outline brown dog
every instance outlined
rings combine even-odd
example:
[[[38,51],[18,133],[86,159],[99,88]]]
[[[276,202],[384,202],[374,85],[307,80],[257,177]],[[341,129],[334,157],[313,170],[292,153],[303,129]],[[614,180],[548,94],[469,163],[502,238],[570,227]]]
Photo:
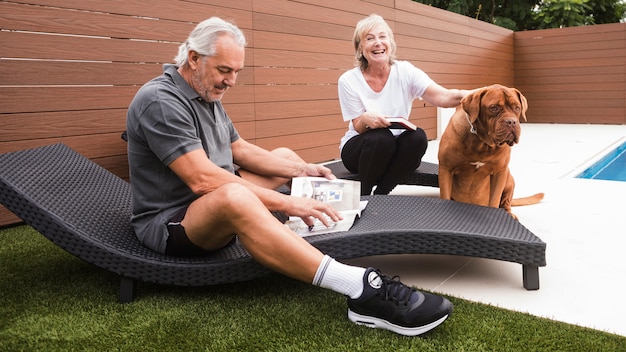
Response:
[[[512,206],[538,203],[543,197],[542,193],[525,198],[513,199],[515,183],[508,167],[511,153],[511,147],[520,141],[520,119],[526,120],[527,100],[517,89],[498,85],[493,85],[480,89],[465,97],[457,108],[441,138],[438,152],[440,197],[466,203],[503,208],[516,219],[518,218],[510,211]]]

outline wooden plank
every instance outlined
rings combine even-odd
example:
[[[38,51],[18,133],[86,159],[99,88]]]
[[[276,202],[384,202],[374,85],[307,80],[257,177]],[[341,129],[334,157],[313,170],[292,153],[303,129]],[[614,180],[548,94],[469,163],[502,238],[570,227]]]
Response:
[[[252,28],[251,19],[252,0],[213,0],[203,3],[197,1],[177,0],[118,0],[96,1],[72,0],[12,0],[12,2],[27,4],[33,4],[66,9],[130,15],[139,17],[176,20],[186,22],[199,22],[211,16],[219,16],[225,19],[234,19],[241,28]]]
[[[626,38],[625,33],[615,32],[592,34],[581,34],[577,36],[536,38],[522,39],[516,39],[515,46],[517,52],[524,53],[540,52],[545,51],[568,50],[588,50],[587,45],[599,47],[604,47],[604,42],[611,43],[608,45],[619,47],[623,47],[623,43]]]
[[[372,13],[376,13],[385,18],[393,19],[396,13],[395,7],[395,0],[344,0],[340,1],[334,0],[298,0],[298,2],[330,9],[338,10],[339,12],[331,16],[333,22],[355,26],[358,21],[363,18]],[[308,14],[305,12],[293,11],[301,16]],[[260,10],[255,7],[256,12]],[[265,11],[271,11],[266,8]]]
[[[440,50],[446,50],[447,45],[468,45],[470,38],[466,33],[453,31],[453,29],[431,28],[420,22],[416,22],[420,24],[412,24],[398,23],[394,31],[394,35],[398,46],[404,46],[408,44],[411,39],[419,39],[432,42],[438,42],[446,45],[440,45]],[[440,25],[448,25],[446,24],[440,23]]]
[[[514,79],[512,76],[508,77],[503,75],[494,75],[490,74],[486,75],[466,75],[444,74],[438,74],[440,73],[430,75],[437,83],[445,87],[449,88],[468,89],[472,89],[498,83],[506,86],[513,87],[515,86]]]
[[[345,132],[345,127],[341,127],[333,130],[319,131],[307,134],[291,134],[280,136],[265,138],[257,138],[257,145],[267,149],[273,149],[284,146],[294,149],[313,148],[319,145],[335,145],[337,149],[341,138]]]
[[[538,30],[525,31],[515,32],[516,44],[518,40],[530,40],[561,37],[561,41],[575,40],[578,36],[585,35],[605,33],[623,32],[626,31],[626,23],[615,23],[611,24],[604,24],[589,26],[584,26],[561,28]]]
[[[0,131],[0,141],[4,142],[34,139],[42,139],[95,134],[104,133],[120,132],[125,129],[126,121],[126,109],[99,109],[95,110],[53,112],[20,113],[14,114],[0,114],[0,120],[2,120],[3,127]]]
[[[313,116],[288,119],[270,120],[257,121],[256,126],[256,138],[259,139],[282,136],[292,134],[305,134],[322,131],[326,131],[340,128],[345,125],[340,115],[324,115],[320,116]]]
[[[157,63],[170,63],[177,52],[179,44],[166,42],[149,42],[93,37],[83,37],[55,35],[40,33],[0,32],[0,44],[3,48],[3,57],[34,59],[74,60],[97,61],[136,62]]]
[[[595,124],[612,124],[621,125],[626,124],[626,120],[622,117],[625,113],[619,114],[611,114],[609,115],[593,112],[586,114],[577,114],[576,110],[572,111],[565,111],[561,114],[554,114],[547,111],[544,113],[537,113],[529,116],[529,122],[538,123],[583,124],[588,124],[590,120]]]
[[[223,98],[223,105],[228,115],[234,123],[252,122],[256,120],[255,113],[255,104],[247,102],[241,103],[236,103],[237,99],[229,99]]]
[[[9,152],[28,149],[58,143],[63,143],[74,149],[85,156],[90,159],[94,159],[126,154],[127,144],[120,137],[120,132],[115,132],[111,133],[106,133],[87,135],[48,138],[44,139],[35,139],[5,142],[0,140],[0,153],[4,153]]]
[[[523,53],[517,53],[516,58],[520,61],[525,61],[530,54],[533,61],[546,61],[550,60],[554,61],[559,60],[581,60],[613,58],[622,59],[626,56],[626,47],[622,46],[621,48],[614,48],[608,47],[609,42],[604,42],[605,45],[601,48],[594,45],[590,50],[567,51],[563,50],[559,52],[549,51],[545,51],[538,53],[529,54]]]
[[[504,57],[501,58],[486,56],[487,53],[483,52],[479,55],[468,55],[461,51],[455,53],[451,53],[436,51],[404,48],[398,55],[398,59],[423,63],[429,62],[431,67],[438,66],[437,70],[445,72],[455,71],[458,72],[465,72],[470,66],[473,70],[477,69],[490,70],[501,70],[512,71],[514,67],[514,61],[512,58]]]
[[[3,206],[0,205],[0,228],[10,226],[23,224],[23,221],[18,217]]]
[[[155,63],[130,63],[108,62],[45,61],[25,60],[9,60],[2,60],[2,68],[5,73],[0,78],[0,85],[132,85],[141,85],[162,74],[164,65]],[[238,74],[237,84],[252,84],[254,80],[252,69],[245,69]]]
[[[149,63],[161,64],[174,62],[174,57],[178,50],[179,43],[137,41],[120,39],[78,37],[53,35],[38,33],[0,32],[0,45],[3,45],[3,57],[33,60],[74,60],[82,62],[127,62],[140,64]],[[252,66],[253,48],[247,48],[245,66]],[[84,49],[77,52],[76,47]]]
[[[537,122],[537,118],[541,116],[552,118],[564,118],[563,122],[569,117],[579,116],[580,117],[589,116],[590,118],[584,123],[590,123],[590,121],[599,124],[604,124],[611,120],[621,120],[624,115],[624,108],[610,108],[582,106],[575,106],[571,104],[564,104],[558,107],[559,113],[555,114],[555,108],[542,104],[538,100],[531,105],[529,103],[529,108],[527,116],[531,122]],[[591,119],[591,116],[602,116],[597,119]]]
[[[321,52],[328,53],[342,54],[348,56],[354,55],[350,39],[351,37],[340,39],[312,36],[306,36],[289,33],[282,33],[259,30],[255,32],[254,37],[255,49],[265,49],[308,52],[316,55]]]
[[[338,154],[339,143],[341,138],[345,132],[344,128],[334,130],[313,132],[314,133],[300,134],[293,134],[267,138],[259,138],[256,140],[256,144],[266,149],[271,150],[280,147],[287,147],[294,150],[311,149],[324,146],[333,146]],[[324,160],[323,157],[318,160]]]
[[[491,52],[497,56],[507,55],[511,56],[513,49],[513,41],[506,38],[501,38],[501,41],[487,41],[463,35],[457,34],[458,40],[453,40],[454,36],[442,34],[434,30],[430,30],[436,33],[436,35],[429,35],[422,31],[415,31],[399,32],[395,34],[397,44],[399,48],[410,47],[408,48],[422,49],[452,53],[464,53],[471,55],[467,50],[472,50],[475,52]],[[420,35],[414,35],[416,32]]]
[[[462,64],[466,63],[490,61],[495,62],[501,61],[508,65],[512,66],[514,59],[512,51],[505,52],[494,50],[484,47],[466,46],[454,44],[446,45],[444,50],[440,45],[435,42],[418,38],[410,39],[409,45],[398,48],[399,57],[409,53],[415,57],[423,58],[425,60],[435,60],[442,63]]]
[[[259,102],[255,103],[256,109],[255,113],[257,121],[275,119],[288,119],[300,117],[327,115],[332,115],[341,116],[341,112],[339,102],[337,99],[330,99],[326,100],[305,100],[291,101],[269,102]]]
[[[235,127],[239,133],[240,137],[248,141],[249,142],[254,143],[256,139],[256,133],[255,131],[256,127],[256,122],[254,121],[247,121],[243,122],[234,122]]]
[[[58,111],[127,108],[139,87],[135,86],[104,86],[62,87],[0,87],[0,105],[3,113],[49,112]],[[223,100],[225,104],[230,102],[245,103],[250,103],[254,101],[253,94],[253,86],[239,86],[229,91]]]
[[[74,136],[116,132],[120,133],[126,129],[126,108],[120,109],[106,109],[70,111],[44,112],[8,114],[0,114],[0,119],[3,123],[3,127],[0,131],[0,142],[4,142]],[[228,114],[236,124],[243,125],[247,122],[255,122],[251,104],[230,104],[227,108]]]
[[[336,85],[281,85],[279,86],[255,86],[255,92],[256,102],[273,102],[282,101],[321,100],[338,99]]]
[[[626,67],[614,66],[592,66],[582,72],[580,67],[546,68],[534,68],[530,67],[526,69],[519,69],[515,71],[522,74],[516,75],[516,82],[535,82],[540,84],[542,82],[551,82],[563,79],[563,83],[578,81],[596,80],[601,81],[605,80],[609,82],[623,79]]]
[[[93,87],[0,87],[0,105],[3,113],[48,112],[55,111],[127,108],[138,88],[133,86],[95,86]]]
[[[588,100],[590,105],[599,100],[616,100],[621,101],[625,95],[622,89],[624,82],[608,83],[598,82],[600,83],[592,83],[581,81],[568,84],[563,84],[559,83],[555,84],[533,85],[533,93],[542,100],[551,99],[561,100],[576,99]]]
[[[326,145],[324,146],[318,146],[314,148],[308,148],[296,150],[296,151],[300,156],[304,160],[308,162],[315,163],[320,163],[325,162],[331,160],[335,160],[340,158],[340,154],[337,145]]]
[[[3,127],[0,131],[0,141],[10,141],[71,136],[77,135],[123,131],[125,129],[127,107],[114,109],[77,110],[6,114],[0,114],[0,119],[3,123]],[[227,113],[235,123],[250,121],[254,121],[254,113],[252,104],[226,104]]]
[[[28,7],[26,12],[24,5],[4,2],[0,2],[0,11],[3,29],[21,31],[41,32],[61,34],[123,38],[131,38],[149,40],[165,40],[182,42],[193,28],[193,24],[166,20],[150,19],[143,17],[121,15],[112,13],[77,11],[73,9],[67,9],[47,7]]]
[[[591,59],[558,59],[553,57],[551,60],[536,60],[529,56],[523,58],[519,58],[519,61],[516,61],[516,70],[536,69],[540,69],[576,67],[580,69],[592,67],[613,66],[618,68],[623,66],[623,58],[615,57],[598,57]],[[581,71],[584,75],[584,71]]]
[[[398,21],[415,22],[423,23],[431,28],[437,28],[437,26],[441,26],[441,22],[446,22],[446,28],[457,28],[456,33],[464,32],[471,19],[466,16],[449,12],[450,11],[442,11],[432,6],[426,5],[408,0],[397,0],[395,6],[398,11],[396,14]],[[458,27],[452,27],[452,25],[456,25]]]
[[[392,17],[394,13],[393,9],[385,6],[381,6],[375,3],[371,3],[360,1],[343,0],[341,1],[297,1],[271,0],[264,0],[253,2],[253,10],[255,14],[265,15],[268,14],[280,17],[288,20],[292,19],[316,22],[338,24],[352,27],[352,32],[357,21],[371,13],[377,13],[384,17]],[[319,24],[314,27],[309,27],[309,29],[315,29]],[[256,15],[255,17],[255,26],[256,24]],[[347,38],[351,38],[351,34]]]
[[[351,67],[352,63],[352,56],[330,53],[318,53],[313,55],[309,52],[286,51],[282,50],[264,49],[255,48],[254,53],[254,62],[255,66],[268,67],[283,67],[314,68],[345,69]]]
[[[336,24],[334,22],[324,23],[307,19],[302,19],[290,17],[283,17],[273,14],[268,14],[255,12],[253,15],[253,21],[256,31],[274,32],[299,35],[304,36],[318,37],[345,40],[351,38],[355,28]],[[259,3],[266,3],[271,1],[260,1]],[[281,2],[282,3],[292,3],[290,2]]]
[[[2,66],[4,73],[0,79],[0,85],[129,85],[142,84],[162,73],[162,64],[121,63],[103,62],[97,62],[45,61],[23,60],[2,60]]]
[[[617,109],[612,111],[617,111],[624,108],[624,99],[585,99],[584,92],[581,92],[577,94],[566,94],[569,92],[557,92],[547,93],[540,95],[531,91],[531,93],[525,95],[529,102],[529,106],[536,108],[545,108],[552,109],[552,113],[554,114],[555,109],[559,109],[559,113],[562,113],[562,109],[591,109],[593,110],[603,108],[607,109],[608,112],[610,108]],[[567,95],[567,96],[555,101],[555,97],[559,97],[562,95]],[[599,92],[596,96],[603,96]]]
[[[413,23],[418,23],[423,26],[435,29],[457,33],[470,33],[475,36],[488,40],[505,36],[513,36],[513,31],[505,28],[489,24],[483,21],[477,20],[458,14],[438,9],[434,7],[408,0],[399,0],[395,2],[396,14],[395,18],[397,22]]]
[[[566,85],[570,86],[575,85],[574,88],[586,90],[588,84],[594,84],[591,89],[598,89],[602,90],[615,89],[619,90],[624,83],[624,75],[614,74],[589,74],[591,75],[577,76],[561,75],[551,76],[521,77],[516,79],[516,85],[523,86]]]

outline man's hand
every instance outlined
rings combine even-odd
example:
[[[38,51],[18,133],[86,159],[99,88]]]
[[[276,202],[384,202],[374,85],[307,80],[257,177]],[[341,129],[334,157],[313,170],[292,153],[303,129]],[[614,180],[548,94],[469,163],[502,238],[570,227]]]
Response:
[[[343,218],[340,213],[328,204],[311,198],[286,196],[287,200],[285,212],[288,216],[299,216],[307,225],[312,226],[315,218],[319,219],[325,226],[329,227],[331,224],[329,219],[335,222],[342,220]]]
[[[319,176],[324,177],[330,180],[336,179],[336,176],[332,174],[332,171],[328,168],[324,166],[315,164],[309,164],[305,164],[298,176]]]

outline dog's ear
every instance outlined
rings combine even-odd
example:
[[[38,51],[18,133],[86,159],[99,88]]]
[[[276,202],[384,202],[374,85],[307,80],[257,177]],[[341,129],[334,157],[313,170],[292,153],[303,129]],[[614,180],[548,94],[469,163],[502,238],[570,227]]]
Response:
[[[463,98],[461,102],[463,109],[467,114],[469,119],[472,123],[476,121],[480,113],[481,105],[481,101],[487,89],[479,89],[468,95]]]
[[[525,121],[527,121],[526,114],[528,107],[527,99],[525,97],[518,89],[514,89],[517,94],[522,106],[522,110],[520,118],[524,120]]]

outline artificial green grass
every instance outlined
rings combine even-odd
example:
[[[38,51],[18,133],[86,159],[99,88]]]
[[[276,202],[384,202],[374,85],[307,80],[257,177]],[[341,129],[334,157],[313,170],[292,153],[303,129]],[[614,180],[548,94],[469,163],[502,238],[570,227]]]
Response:
[[[208,287],[175,287],[141,283],[137,300],[130,304],[118,304],[118,277],[73,257],[27,226],[0,229],[0,351],[409,351],[626,351],[626,338],[619,336],[453,298],[455,312],[442,326],[420,337],[405,337],[386,331],[357,326],[347,320],[345,298],[333,292],[301,283],[278,275],[248,282]],[[607,309],[607,305],[599,305],[598,309]]]

